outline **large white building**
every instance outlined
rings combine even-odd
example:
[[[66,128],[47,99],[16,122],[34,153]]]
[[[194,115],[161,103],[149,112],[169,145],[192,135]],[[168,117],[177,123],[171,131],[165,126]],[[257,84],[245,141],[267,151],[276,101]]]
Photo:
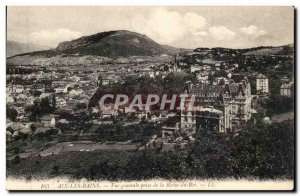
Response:
[[[193,85],[190,81],[186,83],[186,89],[185,93],[192,95],[195,95],[195,105],[196,107],[191,110],[186,108],[181,112],[181,129],[190,129],[202,127],[211,128],[219,132],[225,132],[229,130],[237,129],[240,125],[248,121],[251,117],[251,89],[250,84],[247,78],[245,78],[239,83],[234,83],[223,85],[215,85],[197,84]]]
[[[269,81],[267,77],[262,74],[259,74],[256,78],[256,88],[257,92],[269,93]]]

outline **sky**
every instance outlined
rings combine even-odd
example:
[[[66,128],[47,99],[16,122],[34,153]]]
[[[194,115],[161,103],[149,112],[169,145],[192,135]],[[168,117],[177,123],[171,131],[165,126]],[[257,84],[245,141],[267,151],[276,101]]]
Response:
[[[146,35],[158,43],[183,48],[212,47],[245,48],[260,46],[276,46],[294,43],[294,8],[292,7],[222,7],[99,7],[95,6],[83,7],[16,7],[7,7],[7,39],[13,41],[38,44],[52,47],[56,47],[60,42],[72,40],[81,37],[105,31],[116,30],[127,30]]]

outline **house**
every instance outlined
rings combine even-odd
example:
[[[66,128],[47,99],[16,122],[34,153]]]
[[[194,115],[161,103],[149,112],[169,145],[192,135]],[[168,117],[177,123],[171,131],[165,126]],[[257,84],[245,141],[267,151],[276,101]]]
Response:
[[[179,66],[183,66],[182,67],[189,65],[185,62],[179,62]]]
[[[155,77],[155,73],[152,69],[148,68],[145,68],[141,70],[142,74],[142,76],[147,76],[151,78],[154,78]]]
[[[280,79],[282,83],[289,83],[290,81],[290,79],[286,76],[285,76]]]
[[[53,115],[47,115],[40,118],[42,124],[43,122],[44,126],[51,127],[55,127],[56,123],[55,116]]]
[[[20,93],[22,93],[24,90],[24,86],[22,85],[14,85],[13,88],[13,92]]]
[[[27,100],[29,95],[28,94],[24,95],[26,94],[18,94],[16,97],[19,102],[19,100],[26,101]]]
[[[80,92],[81,94],[80,90],[77,90],[73,89],[69,92],[69,96],[72,98],[76,98],[75,97],[79,96]]]
[[[102,85],[103,86],[111,84],[117,83],[119,79],[118,76],[117,76],[113,74],[114,75],[105,76],[107,77],[99,76],[98,78],[97,85],[100,86]]]
[[[280,95],[282,96],[291,97],[293,94],[292,90],[293,92],[292,85],[293,87],[293,82],[288,82],[290,83],[283,83],[280,88]]]
[[[57,87],[55,88],[54,89],[55,93],[64,93],[65,92],[65,88],[63,87]]]
[[[94,125],[100,125],[101,123],[101,121],[97,119],[93,119],[92,122]]]
[[[58,107],[63,107],[67,105],[67,103],[65,99],[63,98],[57,98],[56,102]]]
[[[118,112],[112,108],[111,109],[107,109],[103,111],[102,111],[100,119],[101,118],[102,119],[107,118],[114,117],[112,116],[117,116],[118,114]]]
[[[216,79],[215,77],[216,83],[216,84],[221,85],[222,83],[225,84],[229,84],[229,80],[227,78],[223,77],[217,77]]]
[[[135,108],[125,107],[123,108],[123,112],[127,114],[128,113],[135,113],[136,111],[136,109]]]
[[[113,121],[109,120],[103,120],[105,121],[101,121],[100,124],[107,125],[113,124]]]
[[[21,123],[17,122],[12,122],[7,125],[7,130],[11,132],[12,133],[17,132],[15,131],[20,131],[23,127]]]
[[[190,69],[190,73],[194,73],[194,72],[203,70],[203,68],[197,64],[195,65],[191,65]]]
[[[72,75],[69,79],[73,82],[79,82],[80,81],[80,77],[79,77],[75,75],[73,77]]]
[[[62,124],[68,124],[70,122],[65,119],[60,119],[58,122]]]
[[[45,87],[46,89],[45,84],[41,83],[35,83],[35,85],[34,83],[32,87],[33,91],[39,91],[43,93],[44,91],[45,93]]]
[[[166,72],[162,72],[161,75],[162,80],[163,79],[166,78],[167,74]]]
[[[155,76],[159,76],[160,74],[160,70],[158,69],[156,69],[154,70]]]
[[[110,84],[110,80],[107,78],[103,78],[100,80],[100,84],[104,86]]]
[[[258,92],[269,93],[269,82],[268,77],[264,76],[266,75],[260,74],[256,76],[256,89]]]
[[[29,92],[29,90],[33,89],[33,85],[25,85],[24,88],[25,91]]]
[[[220,71],[221,69],[221,64],[220,63],[216,63],[215,66],[215,70]]]

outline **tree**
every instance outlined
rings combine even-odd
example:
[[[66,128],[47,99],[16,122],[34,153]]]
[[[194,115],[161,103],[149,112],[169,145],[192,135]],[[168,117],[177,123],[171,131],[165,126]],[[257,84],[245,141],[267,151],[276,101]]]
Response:
[[[225,85],[225,80],[223,79],[221,79],[219,83],[219,85],[222,85],[220,86]]]
[[[87,108],[87,104],[85,103],[78,103],[77,102],[76,107],[78,110],[82,109],[86,109]]]
[[[50,172],[54,175],[58,175],[59,174],[59,170],[61,168],[57,165],[54,165],[52,168],[52,172]]]
[[[53,112],[53,108],[50,104],[50,102],[48,98],[47,97],[42,99],[40,104],[39,106],[41,110],[41,114],[43,115],[48,114]]]
[[[21,159],[19,155],[16,155],[14,158],[14,160],[13,158],[11,162],[14,164],[19,164],[21,161]]]
[[[164,71],[169,71],[169,67],[166,65],[164,65],[164,69],[163,67]]]
[[[192,170],[195,177],[202,178],[220,178],[233,176],[238,175],[238,171],[237,171],[232,153],[233,148],[230,143],[223,137],[225,136],[221,134],[209,129],[204,129],[198,128],[195,143],[190,146],[188,150],[189,156],[188,160],[189,166]]]
[[[292,121],[286,121],[282,123],[266,124],[259,120],[256,125],[249,123],[233,141],[235,148],[235,152],[236,158],[239,164],[239,168],[244,176],[253,176],[266,179],[267,178],[293,178],[294,168],[294,125]]]
[[[36,128],[35,124],[32,123],[30,126],[31,131],[34,132],[36,131],[37,127]]]
[[[34,98],[35,97],[39,97],[42,93],[43,92],[35,90],[33,93]]]
[[[128,178],[134,180],[139,180],[143,179],[143,180],[156,178],[158,177],[166,179],[183,179],[187,177],[190,171],[186,162],[187,155],[186,151],[180,150],[166,152],[162,152],[155,150],[150,150],[148,149],[140,153],[136,153],[131,156],[127,166],[127,170]]]
[[[267,110],[267,115],[271,116],[275,114],[285,113],[286,112],[293,111],[294,107],[294,97],[288,97],[277,95],[271,95],[264,106]]]
[[[52,99],[52,106],[54,112],[56,108],[56,98],[55,94],[53,94]]]
[[[10,108],[7,106],[6,107],[6,112],[7,118],[11,120],[11,121],[15,121],[18,115],[18,113],[16,109]]]
[[[163,123],[167,126],[174,127],[176,124],[177,123],[181,122],[180,121],[180,116],[179,115],[175,115],[177,116],[167,118],[165,122]]]

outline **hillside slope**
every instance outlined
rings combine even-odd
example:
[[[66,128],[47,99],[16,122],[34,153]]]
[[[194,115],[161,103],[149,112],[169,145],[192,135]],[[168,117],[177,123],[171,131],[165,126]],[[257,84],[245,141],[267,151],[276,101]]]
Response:
[[[98,33],[93,35],[81,37],[81,38],[74,40],[60,43],[55,50],[65,54],[88,55],[102,56],[112,58],[120,57],[139,56],[145,56],[160,55],[168,52],[166,49],[146,36],[136,33],[123,30],[121,31],[113,31]]]

